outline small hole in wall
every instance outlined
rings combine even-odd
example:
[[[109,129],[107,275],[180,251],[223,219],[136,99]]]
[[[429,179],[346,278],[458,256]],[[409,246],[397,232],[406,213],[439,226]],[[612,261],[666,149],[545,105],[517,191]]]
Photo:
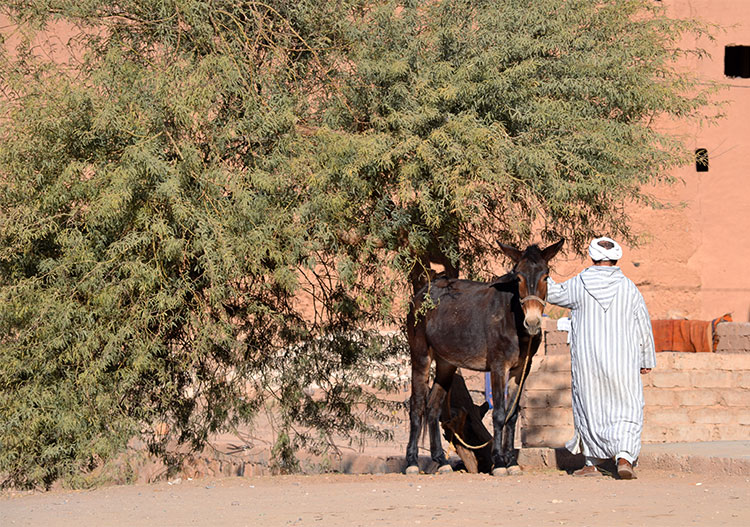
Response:
[[[708,152],[706,148],[699,148],[695,150],[696,168],[696,172],[709,172],[709,161]]]

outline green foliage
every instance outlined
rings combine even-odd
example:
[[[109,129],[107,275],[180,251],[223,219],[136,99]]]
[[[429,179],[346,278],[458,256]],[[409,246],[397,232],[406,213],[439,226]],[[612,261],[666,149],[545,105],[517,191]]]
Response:
[[[270,406],[277,417],[276,463],[279,470],[295,470],[299,448],[325,454],[334,435],[387,437],[370,423],[392,416],[371,390],[393,387],[385,365],[401,346],[376,331],[400,323],[408,280],[419,281],[433,260],[477,274],[497,254],[495,242],[566,235],[577,248],[594,232],[628,235],[624,203],[645,198],[638,189],[686,158],[680,142],[653,129],[654,118],[697,118],[708,97],[699,84],[673,66],[682,33],[703,30],[695,22],[671,21],[649,1],[445,0],[437,2],[162,0],[157,1],[11,0],[2,8],[19,27],[20,45],[0,50],[0,88],[4,94],[0,130],[0,473],[10,485],[42,486],[111,458],[136,434],[146,433],[153,451],[166,455],[166,440],[150,431],[152,423],[169,422],[174,439],[200,449],[210,433],[248,422]],[[67,60],[54,64],[33,44],[35,33],[58,19],[77,25]]]
[[[336,151],[340,166],[325,156],[317,169],[320,184],[349,207],[336,207],[336,218],[360,232],[361,239],[380,238],[387,247],[409,247],[408,253],[439,253],[462,265],[468,275],[480,272],[488,259],[497,256],[496,241],[523,243],[540,237],[550,241],[565,236],[573,248],[580,251],[592,236],[602,232],[629,239],[626,203],[651,200],[639,190],[643,184],[668,179],[667,170],[690,159],[678,137],[670,137],[652,126],[656,120],[702,118],[713,87],[698,83],[696,77],[675,68],[675,60],[689,53],[701,55],[701,50],[681,50],[678,46],[685,32],[704,33],[706,28],[696,22],[667,19],[659,5],[650,1],[446,0],[438,2],[384,2],[371,12],[349,57],[357,72],[340,71],[341,98],[331,98],[322,120],[332,132],[319,134],[324,151]]]
[[[388,348],[376,334],[354,336],[354,301],[339,287],[309,283],[309,294],[324,300],[315,320],[299,306],[300,280],[320,267],[314,258],[319,246],[301,219],[303,181],[294,174],[299,138],[296,125],[307,104],[306,78],[318,76],[322,66],[315,52],[336,37],[335,16],[314,7],[315,2],[254,4],[230,2],[58,2],[42,6],[37,2],[14,2],[10,10],[24,28],[50,21],[54,12],[81,25],[70,63],[54,65],[23,43],[16,56],[3,55],[4,113],[0,159],[2,213],[0,267],[0,324],[3,328],[0,361],[0,470],[13,485],[45,485],[66,474],[91,467],[121,450],[132,436],[158,422],[169,422],[175,439],[199,448],[211,432],[252,420],[255,413],[277,399],[282,412],[281,434],[293,447],[325,448],[320,437],[371,431],[364,420],[377,401],[365,398],[364,410],[352,403],[363,400],[361,384],[380,382],[370,371]],[[322,387],[322,402],[302,390],[314,383]],[[164,454],[166,441],[153,434],[150,448]],[[336,339],[325,349],[313,343],[331,335]],[[342,384],[330,387],[336,371]]]

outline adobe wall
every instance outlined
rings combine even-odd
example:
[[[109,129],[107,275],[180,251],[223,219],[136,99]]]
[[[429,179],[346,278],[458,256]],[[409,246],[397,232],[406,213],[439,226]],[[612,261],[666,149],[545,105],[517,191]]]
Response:
[[[698,18],[721,27],[712,31],[716,40],[694,39],[682,41],[683,46],[704,48],[711,55],[702,61],[690,56],[682,59],[681,67],[699,74],[705,81],[718,83],[724,87],[715,98],[725,102],[721,109],[725,116],[714,123],[702,122],[688,127],[683,123],[660,122],[659,129],[682,138],[689,149],[707,148],[709,160],[709,172],[697,172],[694,164],[675,169],[669,174],[679,181],[671,186],[656,186],[645,190],[667,205],[664,209],[654,210],[630,204],[626,209],[632,218],[633,231],[641,239],[638,247],[626,247],[621,268],[641,289],[653,318],[669,318],[669,313],[678,312],[688,318],[709,320],[730,312],[736,322],[750,321],[750,274],[743,269],[750,256],[750,194],[747,190],[747,177],[750,171],[750,79],[726,77],[724,73],[724,50],[727,45],[750,45],[750,0],[662,0],[669,15],[675,18]],[[553,277],[558,281],[569,278],[589,263],[584,259],[563,256],[555,259]]]
[[[726,88],[716,97],[725,102],[721,109],[725,117],[713,124],[660,123],[659,127],[664,131],[682,138],[689,149],[707,148],[709,158],[709,171],[698,173],[693,164],[675,170],[670,174],[680,182],[672,186],[657,186],[646,190],[667,205],[663,210],[653,210],[633,205],[627,207],[634,231],[642,243],[637,247],[627,247],[621,264],[624,272],[640,287],[653,318],[667,318],[673,311],[692,319],[713,319],[729,311],[738,322],[750,321],[750,273],[744,273],[744,263],[750,259],[750,192],[745,191],[750,170],[750,94],[750,79],[724,77],[724,48],[728,45],[750,45],[750,1],[728,0],[662,0],[669,15],[676,18],[699,17],[722,28],[714,31],[715,40],[686,40],[682,45],[703,47],[710,55],[706,60],[684,57],[680,67],[696,72],[705,80],[722,84]],[[66,46],[76,30],[58,21],[37,42],[41,51],[57,61],[68,60]],[[572,255],[562,255],[554,261],[553,277],[559,282],[580,271],[588,262]],[[0,29],[7,37],[11,48],[17,40],[6,17],[0,16]]]
[[[657,367],[650,373],[642,377],[644,382],[645,411],[643,437],[643,443],[704,441],[713,440],[746,440],[750,435],[750,323],[725,323],[718,326],[719,343],[717,353],[697,353],[663,352],[657,353]],[[545,330],[545,349],[537,355],[522,398],[520,421],[522,447],[560,447],[573,436],[573,425],[570,388],[570,360],[566,331]]]

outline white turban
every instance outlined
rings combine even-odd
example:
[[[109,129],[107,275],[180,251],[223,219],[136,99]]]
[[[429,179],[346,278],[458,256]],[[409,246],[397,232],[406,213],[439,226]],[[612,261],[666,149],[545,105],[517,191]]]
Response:
[[[589,246],[588,253],[593,261],[600,261],[604,260],[615,261],[620,259],[623,253],[620,245],[612,239],[607,237],[600,237],[592,240]],[[611,243],[615,246],[610,249],[606,249],[598,244],[602,241],[606,241]]]

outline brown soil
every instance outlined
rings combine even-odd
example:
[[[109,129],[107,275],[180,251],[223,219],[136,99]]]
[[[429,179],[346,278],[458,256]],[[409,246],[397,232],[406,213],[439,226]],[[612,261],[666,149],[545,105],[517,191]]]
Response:
[[[523,526],[580,525],[731,526],[750,525],[750,476],[704,475],[641,470],[636,481],[623,481],[610,478],[576,478],[557,471],[531,471],[519,477],[493,478],[489,476],[465,474],[406,476],[396,474],[382,475],[327,475],[178,480],[156,484],[110,487],[87,491],[57,491],[46,493],[6,493],[0,496],[0,526],[125,526],[142,525],[259,526],[369,526],[444,525],[459,526],[504,525]]]

